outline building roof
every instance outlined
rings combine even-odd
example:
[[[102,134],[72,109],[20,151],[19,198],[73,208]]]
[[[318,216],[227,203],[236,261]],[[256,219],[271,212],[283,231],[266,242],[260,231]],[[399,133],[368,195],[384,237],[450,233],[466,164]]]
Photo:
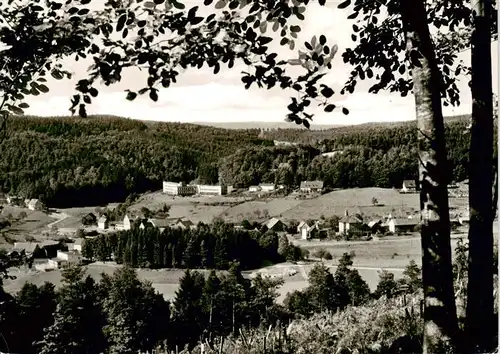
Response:
[[[181,220],[178,220],[176,224],[182,223],[181,224],[187,227],[193,226],[195,224],[191,221],[186,219],[187,220],[185,220],[179,219]]]
[[[412,226],[419,224],[419,220],[418,219],[408,218],[395,218],[397,219],[392,219],[392,220],[396,226]]]
[[[271,218],[266,224],[266,226],[268,229],[272,229],[274,226],[280,222],[281,222],[281,220],[277,218]]]
[[[323,188],[324,182],[322,181],[302,181],[300,185],[300,188]]]
[[[258,186],[274,187],[275,187],[275,184],[269,183],[262,183]]]
[[[373,220],[368,223],[368,226],[371,228],[378,224],[381,224],[382,222],[382,220],[378,219],[377,220]]]
[[[34,252],[37,247],[41,248],[41,244],[38,242],[15,242],[12,251],[16,251],[19,252],[23,250],[29,253]]]
[[[317,225],[317,222],[312,220],[307,220],[309,221],[302,221],[298,226],[299,229],[304,227],[307,226],[309,228],[313,227]]]
[[[162,228],[169,227],[172,223],[172,219],[161,219],[151,218],[147,220],[155,227]]]
[[[106,216],[105,215],[101,216],[98,220],[98,223],[106,222],[108,220]]]
[[[339,222],[352,224],[363,223],[363,220],[356,216],[349,216],[349,215],[341,218]]]

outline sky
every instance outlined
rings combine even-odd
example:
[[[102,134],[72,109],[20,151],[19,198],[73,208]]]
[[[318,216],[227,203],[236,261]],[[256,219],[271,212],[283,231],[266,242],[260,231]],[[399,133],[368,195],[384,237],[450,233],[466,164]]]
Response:
[[[125,88],[135,89],[145,86],[145,80],[138,71],[130,70],[124,73],[122,82],[108,87],[98,86],[100,94],[87,109],[88,114],[107,114],[143,120],[186,122],[282,122],[288,112],[289,97],[291,92],[278,89],[266,90],[253,87],[246,91],[240,80],[242,71],[246,69],[246,65],[236,65],[231,69],[223,69],[215,76],[209,68],[187,70],[178,77],[178,82],[169,88],[160,90],[158,102],[153,102],[147,96],[139,97],[132,102],[126,100]],[[415,119],[415,108],[413,95],[403,98],[396,94],[381,92],[375,95],[368,93],[369,82],[361,81],[353,94],[340,95],[336,93],[333,97],[333,102],[349,109],[350,114],[345,116],[338,109],[331,113],[325,113],[320,108],[311,111],[315,114],[313,124],[357,124],[370,122],[406,121]],[[300,23],[302,30],[299,34],[297,44],[310,40],[313,35],[325,34],[330,45],[337,44],[339,48],[338,52],[332,63],[333,67],[329,74],[324,77],[323,82],[338,91],[348,77],[352,67],[342,62],[341,54],[346,48],[355,46],[351,39],[353,21],[347,19],[347,12],[336,8],[338,1],[328,0],[325,8],[314,3],[309,5],[305,14],[306,19]],[[74,73],[73,79],[61,81],[49,81],[50,92],[43,95],[30,97],[27,101],[31,107],[25,110],[26,114],[49,116],[69,115],[70,98],[75,92],[74,88],[77,81],[84,77],[90,61],[75,61],[71,59],[66,61],[66,69]],[[458,107],[443,107],[445,116],[471,113],[470,90],[464,78],[459,83],[462,104]],[[494,90],[498,94],[498,43],[492,43]],[[297,56],[298,45],[293,52],[272,43],[270,48],[286,59],[291,59]],[[182,0],[189,7],[201,4],[201,0]],[[470,51],[465,51],[459,55],[466,62],[470,62]]]

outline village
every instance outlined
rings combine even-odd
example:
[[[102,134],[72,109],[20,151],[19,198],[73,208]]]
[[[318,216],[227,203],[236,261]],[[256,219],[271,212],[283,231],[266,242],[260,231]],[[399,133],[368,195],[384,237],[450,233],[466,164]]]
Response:
[[[403,215],[395,210],[379,217],[373,217],[357,212],[352,213],[346,208],[342,215],[321,216],[316,218],[306,218],[302,220],[287,220],[279,215],[274,215],[265,219],[266,215],[261,216],[259,221],[243,219],[233,223],[234,229],[253,231],[263,233],[270,231],[286,236],[292,243],[314,242],[319,245],[324,241],[375,241],[392,236],[415,236],[419,230],[419,216],[417,211]],[[89,263],[82,256],[82,246],[86,239],[90,239],[102,234],[129,230],[135,227],[143,228],[154,227],[162,231],[166,228],[196,229],[199,223],[191,221],[188,215],[181,217],[169,217],[168,213],[163,217],[149,216],[138,210],[131,212],[127,211],[121,220],[112,220],[103,212],[90,212],[82,216],[80,226],[62,237],[40,240],[30,237],[23,241],[14,241],[9,253],[24,253],[32,259],[32,269],[36,271],[48,271],[63,268],[72,264]],[[196,196],[224,196],[239,193],[261,198],[265,196],[272,198],[273,194],[284,190],[285,186],[266,183],[249,187],[248,190],[236,190],[230,186],[218,185],[198,185],[164,181],[162,191],[163,195],[173,198],[180,198]],[[313,199],[325,193],[323,181],[302,181],[300,188],[290,193],[296,199]],[[38,199],[24,199],[14,196],[8,196],[3,199],[3,203],[12,207],[24,207],[30,210],[48,213],[48,209]],[[405,180],[398,194],[414,194],[419,191],[414,180]],[[467,225],[468,221],[467,213],[452,215],[452,227],[456,228]],[[375,208],[379,203],[374,196],[371,201]],[[456,187],[451,185],[450,193]],[[278,199],[280,194],[273,197]]]

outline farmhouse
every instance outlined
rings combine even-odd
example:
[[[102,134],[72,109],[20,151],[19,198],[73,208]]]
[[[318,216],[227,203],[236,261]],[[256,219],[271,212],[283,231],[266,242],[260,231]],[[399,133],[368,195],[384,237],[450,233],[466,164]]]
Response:
[[[301,238],[301,239],[306,240],[314,237],[318,234],[319,230],[319,227],[317,222],[310,220],[308,221],[303,221],[298,225],[297,230]]]
[[[132,220],[128,215],[125,215],[123,221],[123,229],[126,230],[130,230],[133,222],[133,218]]]
[[[105,230],[109,228],[109,221],[107,217],[108,216],[102,215],[98,220],[98,228],[102,230]]]
[[[417,190],[417,185],[415,180],[404,180],[400,192],[403,193],[415,193]]]
[[[175,223],[180,219],[176,218],[172,218],[164,219],[150,218],[150,219],[142,221],[139,227],[140,229],[144,229],[148,226],[159,228],[162,232],[165,228],[170,227],[174,227]]]
[[[198,194],[213,195],[223,195],[227,194],[227,186],[223,185],[196,185],[197,191]]]
[[[305,193],[319,193],[323,190],[324,182],[322,181],[302,181],[300,185],[300,192]]]
[[[254,185],[249,187],[249,192],[257,192],[261,191],[261,187],[259,186]]]
[[[394,218],[390,220],[389,220],[387,224],[390,232],[394,233],[409,232],[413,231],[418,224],[419,224],[419,220],[412,218]]]
[[[174,225],[174,227],[183,229],[184,230],[188,229],[192,229],[196,227],[196,226],[192,221],[188,220],[183,220],[179,219]]]
[[[41,242],[15,242],[13,248],[11,252],[17,252],[19,253],[23,251],[28,255],[33,255],[34,258],[51,258],[56,256],[57,252],[61,247],[61,243],[57,241],[47,240]]]
[[[65,261],[69,264],[80,264],[82,259],[81,255],[75,252],[71,252],[63,251],[58,250],[56,259],[60,260]]]
[[[284,224],[280,219],[276,218],[271,218],[265,225],[269,231],[270,230],[277,232],[280,232],[284,230],[285,229],[285,225]]]
[[[361,231],[363,226],[363,220],[361,219],[357,216],[351,216],[349,215],[347,210],[346,209],[344,217],[339,220],[339,234],[344,234],[348,232],[352,232]]]
[[[276,188],[277,187],[273,184],[272,184],[263,183],[258,186],[260,187],[262,191],[269,192],[274,191]]]
[[[81,252],[82,250],[82,246],[84,239],[80,238],[76,239],[75,239],[73,243],[69,243],[67,244],[69,252],[70,251]]]
[[[27,205],[28,209],[35,211],[36,210],[42,210],[43,208],[43,203],[38,199],[30,199]]]

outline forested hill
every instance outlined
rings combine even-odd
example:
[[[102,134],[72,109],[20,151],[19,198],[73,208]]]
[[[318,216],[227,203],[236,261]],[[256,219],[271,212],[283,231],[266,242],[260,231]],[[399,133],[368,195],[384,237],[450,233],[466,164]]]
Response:
[[[407,121],[405,122],[374,122],[355,125],[342,126],[325,129],[308,130],[292,129],[294,128],[286,129],[281,128],[275,129],[265,129],[262,136],[267,139],[274,140],[308,144],[314,144],[325,139],[331,139],[347,135],[358,134],[365,135],[370,132],[381,133],[386,133],[388,128],[395,128],[416,127],[416,121]],[[447,124],[459,122],[464,122],[470,120],[470,115],[459,115],[455,116],[446,117],[445,121]]]
[[[161,188],[161,180],[191,181],[199,175],[203,182],[216,183],[218,178],[216,165],[220,157],[229,155],[239,148],[273,144],[258,137],[259,130],[229,131],[213,127],[174,123],[146,123],[135,120],[112,117],[93,117],[89,118],[61,117],[46,118],[24,117],[13,118],[9,123],[7,137],[0,146],[0,185],[4,192],[43,199],[51,206],[90,205],[122,200],[132,192],[142,192]]]
[[[123,201],[129,194],[161,189],[161,182],[165,180],[207,183],[218,183],[219,175],[239,188],[264,182],[280,183],[293,187],[303,180],[322,179],[328,188],[340,188],[374,186],[383,187],[399,187],[403,179],[417,178],[416,130],[414,123],[353,126],[312,133],[302,130],[289,130],[306,136],[320,133],[321,139],[314,135],[314,143],[294,146],[274,146],[273,140],[295,140],[286,135],[270,136],[281,131],[261,133],[259,129],[231,130],[191,124],[146,122],[109,116],[88,118],[62,117],[45,118],[29,117],[13,118],[10,122],[6,139],[0,144],[0,186],[4,192],[27,198],[40,198],[53,207],[92,205]],[[450,180],[465,179],[468,147],[467,120],[459,119],[447,123],[447,141],[450,164]],[[301,137],[298,141],[308,141]]]

